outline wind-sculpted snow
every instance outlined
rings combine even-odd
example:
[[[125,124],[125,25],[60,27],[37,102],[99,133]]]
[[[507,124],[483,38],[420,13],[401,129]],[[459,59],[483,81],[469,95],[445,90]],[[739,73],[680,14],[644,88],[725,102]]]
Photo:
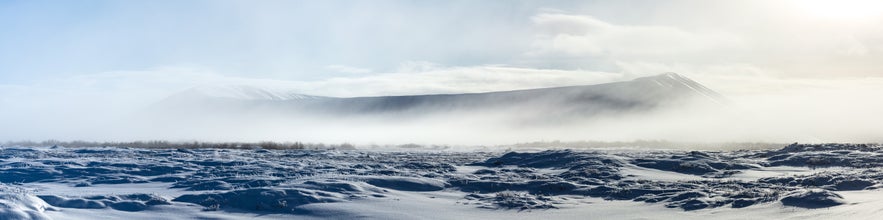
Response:
[[[52,210],[52,207],[42,200],[29,193],[23,188],[2,184],[0,187],[0,219],[9,220],[27,220],[32,219],[36,220],[51,219],[43,213],[48,210]]]
[[[774,166],[790,166],[813,167],[844,167],[867,168],[879,167],[883,160],[880,153],[883,152],[879,146],[867,145],[839,145],[835,144],[815,145],[806,145],[792,144],[780,150],[765,153],[763,156],[768,158],[769,165]]]
[[[696,151],[691,151],[685,154],[676,154],[662,153],[652,154],[635,159],[631,162],[638,166],[681,173],[688,174],[708,176],[727,176],[741,170],[749,169],[759,167],[756,165],[739,161],[735,158],[721,158],[727,155],[711,155],[707,153]]]
[[[66,209],[111,210],[137,212],[165,207],[195,205],[202,207],[203,211],[305,214],[304,205],[391,199],[404,193],[434,197],[432,193],[459,194],[460,200],[449,204],[486,209],[521,210],[547,210],[575,204],[579,198],[598,198],[647,203],[684,210],[723,208],[739,208],[773,203],[802,208],[818,208],[835,206],[846,203],[838,192],[878,189],[883,178],[881,147],[868,145],[793,145],[773,150],[747,150],[723,152],[695,151],[602,150],[596,151],[554,150],[535,152],[427,152],[268,150],[192,149],[64,148],[0,148],[0,182],[5,184],[0,193],[0,215],[6,219],[49,219],[43,213]],[[137,187],[145,185],[160,186],[166,190],[137,193],[114,193],[103,189]],[[51,186],[63,186],[91,193],[48,193],[42,189]],[[800,172],[775,173],[786,168]]]
[[[145,194],[132,194],[130,195],[96,196],[90,196],[82,198],[69,198],[53,195],[42,195],[38,197],[49,204],[58,207],[67,208],[94,209],[111,208],[116,210],[125,211],[141,211],[146,209],[150,206],[159,205],[171,205],[167,199],[155,195]]]
[[[369,193],[379,193],[383,190],[354,183],[333,181],[321,182],[309,181],[300,186],[296,186],[276,188],[254,188],[234,190],[220,193],[189,194],[178,197],[174,201],[193,203],[205,206],[207,210],[216,210],[220,208],[241,210],[248,211],[264,211],[290,213],[297,213],[297,207],[303,205],[313,203],[319,203],[338,202],[361,197]],[[379,194],[374,195],[383,196]]]
[[[799,191],[787,196],[781,200],[784,205],[808,208],[823,208],[845,204],[843,197],[837,194],[833,193],[829,191],[821,190],[802,190],[804,191]]]

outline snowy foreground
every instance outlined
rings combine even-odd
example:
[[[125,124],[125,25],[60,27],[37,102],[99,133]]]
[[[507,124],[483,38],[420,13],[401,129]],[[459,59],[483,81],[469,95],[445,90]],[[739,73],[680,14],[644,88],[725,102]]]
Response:
[[[582,151],[560,150],[525,152],[401,152],[367,151],[239,150],[205,149],[188,150],[104,148],[41,148],[7,147],[0,150],[0,219],[178,219],[305,219],[318,218],[351,219],[357,218],[382,219],[615,219],[873,219],[883,210],[883,190],[879,189],[883,180],[883,146],[829,144],[825,145],[791,145],[781,149],[719,152],[660,150],[600,150]]]

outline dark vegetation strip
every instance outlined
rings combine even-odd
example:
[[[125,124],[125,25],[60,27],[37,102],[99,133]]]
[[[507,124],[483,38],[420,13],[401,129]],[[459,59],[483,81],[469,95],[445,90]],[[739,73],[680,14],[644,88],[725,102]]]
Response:
[[[308,150],[322,150],[331,149],[348,150],[355,149],[354,145],[348,143],[338,144],[305,143],[301,142],[273,142],[269,141],[261,142],[201,142],[197,141],[187,142],[161,141],[160,140],[150,141],[114,142],[71,141],[64,141],[48,140],[39,142],[31,141],[11,141],[1,144],[0,146],[14,146],[31,147],[50,146],[73,147],[122,147],[152,149],[200,149],[205,148],[228,149],[260,149],[283,150],[292,149],[297,150],[301,149]]]

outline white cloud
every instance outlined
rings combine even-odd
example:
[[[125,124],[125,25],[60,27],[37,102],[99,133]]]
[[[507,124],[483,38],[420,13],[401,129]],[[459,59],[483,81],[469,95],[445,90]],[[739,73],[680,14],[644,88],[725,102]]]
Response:
[[[281,89],[289,89],[312,95],[347,96],[401,95],[418,94],[478,92],[603,83],[631,79],[633,74],[574,70],[562,70],[485,65],[464,67],[438,67],[422,72],[387,73],[341,77],[315,81],[292,81],[236,77],[196,68],[161,68],[139,71],[119,71],[46,81],[33,85],[1,85],[0,103],[5,107],[0,119],[8,126],[0,127],[0,139],[86,139],[103,140],[127,137],[126,125],[120,127],[119,120],[171,94],[193,86],[242,84]],[[883,105],[872,103],[883,92],[883,78],[858,78],[835,80],[806,79],[800,80],[770,77],[764,72],[749,65],[729,66],[661,65],[657,63],[620,63],[627,71],[642,72],[651,69],[663,69],[679,71],[714,89],[725,88],[739,114],[734,117],[711,117],[701,122],[670,121],[670,123],[688,127],[679,130],[661,125],[643,137],[666,138],[697,138],[696,133],[684,132],[711,128],[735,131],[730,132],[716,132],[717,136],[701,136],[710,140],[755,141],[789,141],[793,140],[830,141],[860,141],[877,140],[873,131],[881,122],[876,115],[883,110]],[[567,132],[531,133],[531,138],[542,136],[568,138],[603,138],[603,136],[583,136],[575,129]],[[633,124],[620,125],[617,131],[630,130],[628,126],[638,126],[645,121],[638,121]],[[672,113],[690,120],[699,120],[679,110]],[[633,133],[617,133],[613,136],[642,138]],[[443,141],[424,134],[426,140]],[[722,74],[710,75],[701,72],[716,72]]]
[[[406,61],[399,64],[395,71],[395,72],[400,73],[410,73],[425,72],[434,70],[438,69],[442,66],[439,64],[427,61]]]
[[[423,68],[423,72],[403,72],[341,77],[315,81],[293,81],[230,76],[199,68],[180,68],[170,67],[136,71],[117,71],[46,80],[31,85],[0,85],[4,92],[0,94],[0,105],[4,106],[0,119],[6,126],[0,128],[0,140],[43,139],[97,139],[117,137],[104,136],[111,128],[117,133],[126,133],[119,130],[119,120],[140,111],[172,94],[197,86],[214,85],[251,85],[276,89],[283,89],[311,95],[342,96],[367,96],[480,92],[601,83],[624,79],[622,74],[575,70],[536,69],[499,66],[445,67],[431,64],[432,68]],[[409,68],[416,71],[421,68]]]
[[[403,72],[380,74],[362,77],[341,77],[303,84],[305,92],[313,94],[339,96],[365,96],[447,93],[480,92],[524,89],[561,86],[595,84],[621,80],[626,78],[624,74],[590,71],[523,68],[500,66],[444,67],[435,66],[427,71],[419,72]]]
[[[699,59],[703,56],[716,51],[740,47],[743,43],[739,37],[726,33],[704,32],[693,32],[669,26],[638,26],[616,25],[608,23],[587,15],[580,15],[549,13],[541,13],[530,18],[537,30],[537,37],[534,43],[534,49],[526,54],[530,56],[536,56],[601,57],[616,60],[672,60],[689,58],[692,60]]]
[[[773,4],[762,1],[748,1],[743,3],[703,3],[697,4],[669,3],[648,11],[634,19],[622,19],[629,16],[611,16],[602,12],[584,13],[553,11],[541,11],[531,17],[533,43],[530,49],[525,50],[523,58],[531,65],[550,65],[562,67],[579,67],[618,72],[634,72],[623,68],[622,63],[653,64],[645,65],[643,74],[666,71],[671,68],[647,68],[651,66],[678,66],[682,69],[702,69],[706,71],[724,71],[699,73],[712,75],[733,74],[755,75],[760,72],[770,77],[808,78],[832,78],[860,76],[883,76],[878,60],[883,59],[883,32],[878,28],[883,22],[879,17],[851,20],[824,20],[789,10],[800,1],[781,2]],[[744,70],[748,66],[753,71],[733,71],[731,67]]]
[[[93,72],[107,69],[185,63],[192,63],[232,72],[219,72],[204,68],[163,68],[78,75],[65,78],[46,74],[44,79],[22,77],[39,83],[24,85],[0,85],[0,106],[4,106],[0,121],[19,126],[0,131],[0,135],[38,133],[60,123],[91,125],[141,108],[178,91],[201,85],[246,84],[294,90],[305,94],[335,96],[363,96],[479,92],[601,83],[666,72],[679,72],[762,113],[764,121],[784,118],[800,127],[825,127],[825,123],[817,119],[842,119],[873,132],[872,122],[854,121],[863,117],[874,119],[882,107],[869,103],[882,95],[883,73],[879,60],[883,60],[883,20],[878,17],[857,21],[816,19],[788,9],[801,1],[773,2],[760,0],[732,2],[644,2],[644,7],[635,8],[633,3],[613,1],[556,5],[520,3],[511,10],[486,10],[500,7],[500,3],[467,4],[450,2],[425,8],[426,4],[358,3],[307,4],[305,8],[263,4],[233,4],[235,25],[212,26],[213,22],[197,22],[202,29],[159,37],[137,33],[177,33],[181,31],[156,31],[185,19],[171,19],[141,28],[120,28],[100,22],[77,27],[76,35],[62,33],[40,41],[42,59],[7,59],[7,66],[22,65],[18,68],[39,72]],[[148,36],[136,39],[93,35],[115,29],[119,35]],[[10,55],[16,57],[33,48],[12,48]],[[187,11],[176,18],[207,17]],[[854,106],[850,113],[826,105]],[[139,12],[140,8],[130,4],[124,12]],[[565,8],[571,11],[540,9],[532,6]],[[456,17],[449,16],[450,9],[459,9]],[[847,130],[848,123],[843,122],[838,129]],[[290,13],[293,7],[306,13]],[[846,113],[861,117],[840,117]],[[71,137],[77,133],[58,132]]]
[[[366,68],[362,68],[343,65],[329,65],[325,67],[325,68],[332,71],[340,73],[360,74],[364,74],[373,72],[373,70]]]

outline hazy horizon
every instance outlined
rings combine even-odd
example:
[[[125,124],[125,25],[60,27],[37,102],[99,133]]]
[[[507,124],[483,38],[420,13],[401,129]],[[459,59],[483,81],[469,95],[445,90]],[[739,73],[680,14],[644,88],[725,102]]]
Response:
[[[388,1],[325,1],[319,2],[253,1],[90,1],[86,2],[10,1],[0,3],[0,58],[0,140],[66,140],[113,141],[153,140],[354,142],[364,144],[498,144],[537,141],[613,141],[658,140],[690,142],[883,142],[881,131],[883,86],[883,31],[883,3],[869,0],[754,1],[707,1],[457,1],[435,2]],[[513,126],[488,122],[519,114],[515,112],[467,112],[400,123],[374,119],[311,118],[292,120],[273,116],[244,118],[226,123],[163,127],[144,126],[150,119],[131,120],[133,116],[173,95],[198,87],[241,85],[311,95],[345,97],[487,92],[619,82],[673,71],[699,83],[731,100],[725,112],[710,112],[690,106],[658,110],[629,118],[608,117],[552,126]]]

